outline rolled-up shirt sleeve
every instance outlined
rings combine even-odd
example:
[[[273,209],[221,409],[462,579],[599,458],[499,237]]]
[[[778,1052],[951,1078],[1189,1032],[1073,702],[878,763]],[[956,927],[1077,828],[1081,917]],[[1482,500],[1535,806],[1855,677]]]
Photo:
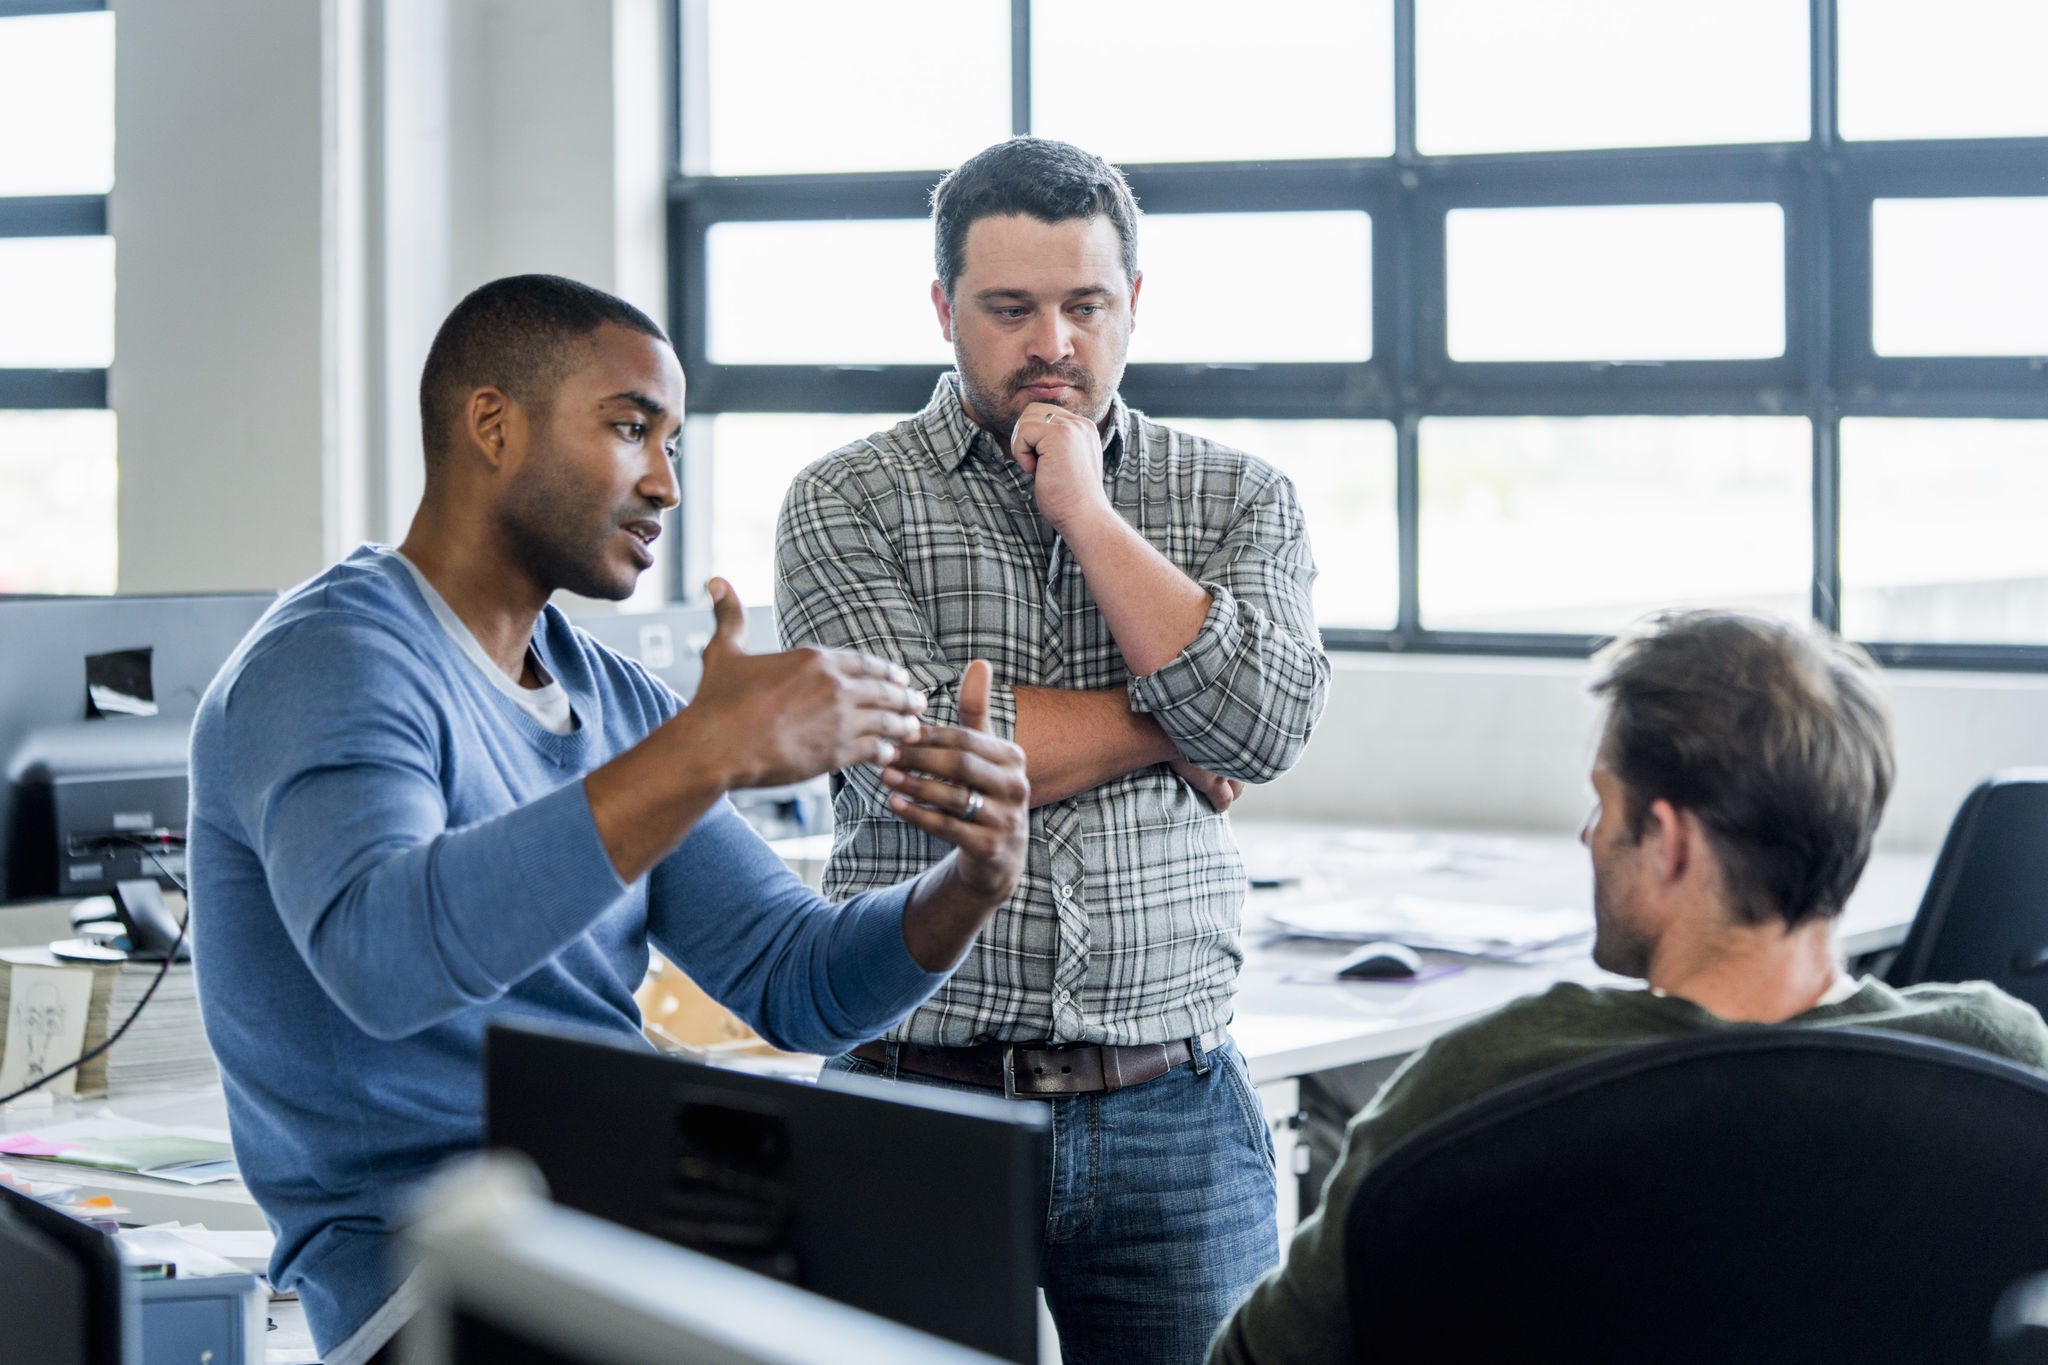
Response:
[[[1315,569],[1300,508],[1287,478],[1268,470],[1263,480],[1247,480],[1239,508],[1225,536],[1201,566],[1196,579],[1213,600],[1196,636],[1172,661],[1148,676],[1131,678],[1131,709],[1154,717],[1191,763],[1224,776],[1254,783],[1267,782],[1288,770],[1298,758],[1323,710],[1330,668],[1315,625],[1311,595]]]

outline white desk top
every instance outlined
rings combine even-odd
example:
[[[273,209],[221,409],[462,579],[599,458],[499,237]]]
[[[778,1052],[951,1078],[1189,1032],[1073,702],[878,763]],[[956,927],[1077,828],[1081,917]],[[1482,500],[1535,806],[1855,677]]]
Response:
[[[1281,871],[1301,879],[1285,889],[1253,891],[1246,910],[1247,957],[1232,1031],[1260,1084],[1343,1065],[1402,1056],[1475,1016],[1561,980],[1618,981],[1595,968],[1583,951],[1530,966],[1473,962],[1455,974],[1426,982],[1299,982],[1282,978],[1329,970],[1341,946],[1295,940],[1269,945],[1271,911],[1288,900],[1407,893],[1441,900],[1546,907],[1585,906],[1590,920],[1590,872],[1585,851],[1570,837],[1392,830],[1240,820],[1236,830],[1252,872]],[[0,1167],[103,1189],[131,1209],[136,1222],[180,1220],[226,1229],[261,1229],[263,1222],[240,1182],[191,1188],[114,1174],[51,1166],[0,1161]],[[1846,954],[1854,956],[1894,946],[1903,939],[1931,869],[1932,855],[1876,855],[1844,915],[1840,938]],[[108,1112],[153,1122],[227,1129],[223,1096],[213,1090],[140,1092],[105,1101],[62,1102],[54,1109],[14,1106],[0,1112],[0,1134]]]
[[[259,1231],[267,1226],[243,1183],[237,1180],[192,1187],[118,1172],[40,1161],[0,1158],[0,1169],[39,1182],[75,1186],[94,1194],[106,1193],[128,1211],[121,1221],[141,1225],[175,1221],[198,1224],[225,1231]],[[51,1104],[18,1103],[0,1110],[0,1134],[38,1130],[109,1114],[153,1124],[210,1129],[224,1141],[228,1131],[224,1096],[217,1085],[195,1090],[136,1090],[107,1099],[59,1100]]]
[[[1252,891],[1245,914],[1247,956],[1232,1031],[1259,1084],[1344,1065],[1403,1056],[1469,1019],[1561,980],[1622,982],[1594,967],[1584,948],[1542,963],[1520,965],[1470,961],[1456,974],[1416,983],[1382,981],[1309,983],[1282,978],[1331,971],[1344,946],[1295,939],[1269,943],[1273,910],[1291,901],[1405,893],[1437,900],[1547,908],[1584,906],[1590,927],[1591,875],[1587,852],[1571,837],[1395,830],[1239,820],[1235,828],[1253,876],[1281,872],[1301,879],[1284,889]],[[1895,946],[1904,938],[1931,869],[1932,855],[1875,855],[1845,912],[1839,935],[1844,954],[1853,957]]]

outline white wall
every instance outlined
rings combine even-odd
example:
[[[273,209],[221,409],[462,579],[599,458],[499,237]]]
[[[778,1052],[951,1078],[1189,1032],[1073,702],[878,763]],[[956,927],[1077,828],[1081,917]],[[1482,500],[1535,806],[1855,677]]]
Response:
[[[416,380],[435,327],[463,292],[501,274],[550,270],[611,289],[659,317],[663,311],[662,0],[182,0],[117,5],[117,164],[110,213],[117,244],[116,356],[110,384],[121,433],[121,591],[130,592],[272,588],[310,576],[363,539],[401,538],[420,486]]]
[[[1598,714],[1583,688],[1590,671],[1584,662],[1419,656],[1335,655],[1329,707],[1297,769],[1267,787],[1249,791],[1238,809],[1248,817],[1575,832],[1590,806],[1591,792],[1586,776],[1597,737]],[[1881,847],[1902,850],[1936,849],[1961,798],[1983,777],[2003,767],[2048,766],[2048,677],[1886,670],[1885,683],[1894,709],[1899,779],[1878,839]]]
[[[323,11],[319,5],[251,0],[191,0],[178,4],[120,4],[116,13],[116,186],[108,210],[117,245],[116,356],[109,382],[120,429],[120,587],[123,592],[269,587],[311,573],[321,562],[326,516],[322,432],[327,406],[323,301]]]
[[[662,0],[117,0],[117,354],[111,382],[121,435],[121,587],[123,592],[278,587],[311,575],[362,538],[399,539],[419,491],[416,379],[435,326],[466,290],[503,273],[548,269],[609,288],[662,316]],[[1245,814],[1570,831],[1583,817],[1594,714],[1582,691],[1584,664],[1434,657],[1340,656],[1325,723],[1297,771],[1245,799]],[[1968,786],[1997,767],[2048,763],[2048,679],[1892,672],[1902,777],[1882,838],[1890,847],[1933,847]]]

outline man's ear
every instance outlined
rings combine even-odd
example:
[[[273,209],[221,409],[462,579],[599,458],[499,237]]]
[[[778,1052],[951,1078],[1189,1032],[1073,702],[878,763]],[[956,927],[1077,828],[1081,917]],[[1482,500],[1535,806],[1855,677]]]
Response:
[[[493,386],[485,386],[472,391],[464,407],[462,433],[468,446],[493,469],[501,467],[514,440],[515,404],[504,391]]]
[[[1651,802],[1645,813],[1641,842],[1656,877],[1662,883],[1676,883],[1692,871],[1703,851],[1702,843],[1703,833],[1695,816],[1674,806],[1670,801],[1661,798]]]
[[[934,280],[931,286],[931,298],[940,326],[942,338],[950,344],[954,341],[951,303],[944,285],[941,281]]]

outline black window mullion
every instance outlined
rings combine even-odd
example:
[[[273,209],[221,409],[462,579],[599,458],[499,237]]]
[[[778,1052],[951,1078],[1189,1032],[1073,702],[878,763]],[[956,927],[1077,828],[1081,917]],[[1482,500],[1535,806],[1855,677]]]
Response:
[[[1421,635],[1419,564],[1420,559],[1419,356],[1423,341],[1417,326],[1418,317],[1432,308],[1439,318],[1442,312],[1441,218],[1434,223],[1434,253],[1420,249],[1432,229],[1422,218],[1416,195],[1417,128],[1415,0],[1393,0],[1394,177],[1384,223],[1375,219],[1376,254],[1385,268],[1375,274],[1374,306],[1386,317],[1386,326],[1375,326],[1375,354],[1384,356],[1395,398],[1396,467],[1395,471],[1397,610],[1392,646],[1405,647]],[[1384,233],[1385,248],[1377,247]]]
[[[1011,132],[1013,136],[1026,136],[1032,131],[1031,75],[1032,71],[1031,46],[1032,0],[1010,0],[1010,26]]]
[[[1811,462],[1812,580],[1809,605],[1815,621],[1833,631],[1841,629],[1840,412],[1836,401],[1834,356],[1843,337],[1835,301],[1851,291],[1868,298],[1867,273],[1863,290],[1854,291],[1836,275],[1836,247],[1841,238],[1841,200],[1836,191],[1838,131],[1838,50],[1836,0],[1810,0],[1810,137],[1804,156],[1802,195],[1788,245],[1788,337],[1795,333],[1792,314],[1797,311],[1798,333],[1803,334],[1807,414],[1810,426]]]
[[[1397,616],[1392,630],[1328,627],[1324,636],[1336,648],[1580,657],[1596,642],[1582,635],[1431,631],[1420,612],[1420,422],[1430,416],[1804,415],[1811,425],[1812,614],[1831,628],[1841,624],[1841,420],[1845,415],[2048,417],[2048,359],[2020,357],[1876,357],[1871,346],[1871,205],[1877,197],[2042,195],[2048,138],[1844,145],[1837,137],[1837,0],[1810,0],[1810,133],[1802,143],[1422,157],[1417,150],[1416,0],[1392,0],[1395,148],[1392,157],[1125,166],[1148,214],[1365,210],[1372,220],[1372,357],[1360,362],[1268,364],[1135,364],[1123,386],[1134,406],[1190,417],[1388,420],[1396,430]],[[1651,363],[1453,362],[1447,354],[1446,214],[1456,208],[1776,202],[1785,215],[1785,354],[1771,359]],[[706,236],[717,222],[923,217],[941,171],[715,177],[683,158],[670,191],[671,312],[695,413],[912,410],[926,401],[937,365],[718,365],[708,355]],[[1977,668],[2048,668],[2048,647],[1879,643],[1872,648],[1885,662]],[[1031,0],[1010,0],[1011,133],[1031,132]],[[679,139],[691,130],[679,97]],[[674,0],[701,15],[703,0]],[[684,46],[676,79],[688,79]]]
[[[99,369],[12,368],[0,370],[0,410],[104,409],[109,406],[107,371]]]
[[[1841,548],[1839,418],[1825,407],[1812,421],[1812,480],[1813,574],[1811,609],[1815,621],[1836,632],[1841,631]]]
[[[108,7],[107,0],[0,0],[0,19],[105,11]]]
[[[63,195],[0,198],[0,238],[25,237],[102,236],[107,234],[107,201],[104,195]]]

